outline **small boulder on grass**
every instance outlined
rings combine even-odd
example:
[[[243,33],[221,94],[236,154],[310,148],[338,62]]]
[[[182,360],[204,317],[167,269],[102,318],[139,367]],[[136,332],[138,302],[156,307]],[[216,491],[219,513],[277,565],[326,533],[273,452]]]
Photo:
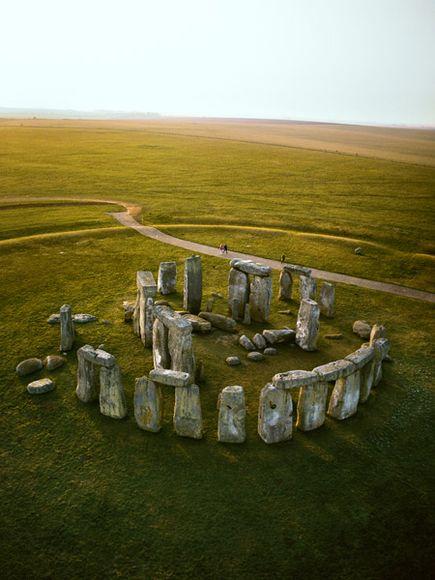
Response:
[[[364,252],[362,248],[360,247],[356,247],[354,251],[355,255],[364,255]]]
[[[276,356],[278,353],[277,349],[272,347],[268,347],[264,349],[263,354],[267,356]]]
[[[369,339],[370,337],[371,330],[371,326],[367,321],[359,320],[358,320],[353,323],[353,332],[363,339]]]
[[[22,377],[29,375],[42,369],[43,365],[42,360],[37,358],[30,358],[22,361],[17,365],[16,370],[17,374]]]
[[[52,371],[64,365],[66,361],[64,357],[57,355],[49,355],[45,358],[44,363],[45,366],[48,371]]]
[[[226,362],[228,366],[237,366],[241,364],[239,357],[235,356],[230,356],[226,358]]]
[[[52,391],[55,386],[54,382],[48,378],[44,378],[32,382],[27,385],[27,390],[29,394],[33,395],[37,394],[41,394]]]
[[[257,362],[264,360],[264,358],[263,354],[257,351],[253,351],[255,352],[249,352],[247,356],[247,357],[250,361]]]

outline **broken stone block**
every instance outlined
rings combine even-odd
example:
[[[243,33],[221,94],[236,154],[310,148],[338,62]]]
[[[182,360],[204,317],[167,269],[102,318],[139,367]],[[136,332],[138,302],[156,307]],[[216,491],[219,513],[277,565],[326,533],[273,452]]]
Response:
[[[283,301],[287,301],[291,300],[292,293],[293,281],[291,273],[283,269],[280,274],[279,281],[279,293],[278,300]]]
[[[291,389],[314,384],[318,381],[318,376],[314,372],[302,370],[294,370],[275,374],[272,380],[273,384],[278,388],[285,389]]]
[[[267,345],[266,341],[262,334],[258,333],[256,333],[253,338],[252,341],[257,348],[261,350],[265,348]]]
[[[192,314],[197,314],[201,311],[202,291],[202,264],[200,256],[191,256],[185,260],[184,280],[183,308]]]
[[[134,414],[136,422],[139,428],[147,431],[154,432],[160,431],[162,425],[163,409],[163,403],[161,387],[144,376],[136,379],[135,383],[134,404]]]
[[[237,366],[241,364],[240,358],[236,356],[230,356],[226,358],[226,362],[228,366]]]
[[[246,440],[245,425],[245,420],[246,414],[244,390],[242,386],[227,386],[220,393],[218,404],[219,409],[218,428],[218,441],[226,443],[242,443]]]
[[[363,339],[369,339],[370,337],[371,330],[371,326],[368,322],[360,320],[358,320],[353,323],[353,332]]]
[[[66,304],[60,308],[60,331],[61,335],[60,348],[60,352],[67,352],[72,350],[75,337],[74,322],[73,324],[71,306]]]
[[[211,326],[212,326],[210,322],[196,315],[189,313],[181,315],[182,317],[189,321],[192,326],[192,331],[197,333],[204,334],[211,332]]]
[[[335,314],[335,286],[332,284],[324,281],[321,287],[319,304],[321,313],[329,318],[333,318]]]
[[[296,330],[296,344],[305,351],[312,351],[316,350],[319,330],[319,319],[320,311],[317,303],[312,300],[306,299],[302,299],[300,305],[297,321]]]
[[[271,384],[267,384],[261,391],[259,402],[258,423],[258,431],[259,435],[265,443],[270,444],[290,440],[292,436],[292,419],[293,407],[291,393],[287,390],[280,389]]]
[[[251,340],[245,335],[241,335],[239,339],[239,344],[244,348],[249,351],[253,351],[255,350],[255,346]]]
[[[283,329],[267,329],[263,331],[263,336],[267,343],[271,345],[277,344],[288,343],[294,343],[296,335],[295,331],[287,328]]]
[[[212,326],[221,330],[228,332],[235,332],[237,326],[236,321],[229,317],[220,314],[207,312],[200,312],[198,316],[210,322]]]
[[[250,286],[250,312],[252,320],[259,322],[267,322],[269,318],[272,295],[272,277],[266,277],[254,276]]]
[[[385,359],[388,355],[390,348],[390,341],[386,338],[378,338],[373,341],[372,345],[374,349],[374,370],[373,387],[375,387],[379,384],[382,379],[382,364]]]
[[[373,344],[374,341],[379,338],[386,338],[387,334],[387,332],[385,326],[376,324],[372,327],[370,334],[370,344]]]
[[[123,301],[124,317],[124,322],[128,323],[132,321],[135,308],[135,302],[131,301]]]
[[[42,369],[43,365],[42,361],[38,358],[30,358],[22,361],[18,364],[15,370],[19,377],[23,377],[38,371]]]
[[[100,405],[100,412],[104,415],[112,418],[121,419],[127,415],[127,409],[124,391],[121,379],[121,375],[119,367],[116,363],[113,367],[109,368],[105,367],[101,367],[100,372],[100,393],[99,397]]]
[[[64,357],[57,355],[49,355],[44,359],[44,364],[47,370],[50,371],[56,370],[65,364],[66,360]]]
[[[266,356],[276,356],[278,353],[277,349],[276,349],[272,347],[268,347],[264,349],[263,354]]]
[[[316,280],[310,276],[300,275],[300,282],[299,286],[300,292],[300,300],[315,300],[316,294],[316,289],[317,287]]]
[[[263,360],[264,360],[264,356],[262,353],[255,351],[253,352],[249,352],[247,355],[248,360],[255,362],[259,362]]]
[[[163,295],[168,295],[176,291],[177,269],[176,262],[172,261],[167,262],[161,262],[159,266],[157,288],[159,293]]]
[[[203,434],[202,419],[202,413],[200,399],[200,388],[193,384],[186,387],[177,387],[175,390],[175,400],[173,420],[174,429],[178,436],[201,439]]]
[[[33,395],[46,393],[53,390],[55,386],[54,382],[48,378],[41,378],[43,379],[36,380],[32,382],[27,385],[27,390],[29,394]]]

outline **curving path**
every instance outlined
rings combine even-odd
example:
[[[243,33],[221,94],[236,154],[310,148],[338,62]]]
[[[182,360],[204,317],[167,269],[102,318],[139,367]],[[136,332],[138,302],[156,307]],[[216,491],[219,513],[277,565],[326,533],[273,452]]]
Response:
[[[126,208],[126,212],[113,212],[109,214],[121,224],[134,230],[142,235],[160,242],[186,249],[198,253],[226,259],[236,258],[247,259],[263,263],[276,270],[281,270],[282,264],[278,261],[239,252],[230,251],[227,255],[222,255],[218,249],[214,247],[178,238],[165,233],[152,226],[141,225],[135,218],[141,213],[141,207],[127,202],[89,198],[75,198],[23,197],[9,199],[17,202],[30,201],[60,201],[80,203],[112,204]],[[435,304],[435,294],[430,292],[399,285],[356,277],[349,275],[311,268],[313,277],[329,281],[352,285],[404,297],[411,298]]]

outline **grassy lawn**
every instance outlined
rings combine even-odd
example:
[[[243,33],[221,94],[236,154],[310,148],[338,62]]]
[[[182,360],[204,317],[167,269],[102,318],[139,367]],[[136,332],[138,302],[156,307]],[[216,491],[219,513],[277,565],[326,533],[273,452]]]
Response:
[[[337,284],[337,316],[332,322],[322,319],[318,353],[306,353],[286,345],[279,348],[279,355],[260,363],[248,363],[241,348],[220,331],[194,339],[197,358],[205,361],[205,378],[200,387],[206,437],[200,441],[181,439],[172,433],[173,392],[165,390],[165,426],[159,435],[138,430],[133,417],[134,379],[151,370],[151,354],[123,321],[122,301],[135,296],[135,270],[149,269],[156,273],[160,261],[174,259],[179,265],[178,293],[170,298],[174,306],[181,306],[182,263],[188,253],[115,226],[105,205],[51,205],[15,207],[0,210],[1,239],[36,237],[0,243],[0,316],[2,321],[1,396],[0,575],[5,578],[284,578],[385,579],[428,578],[432,555],[429,539],[434,530],[433,497],[433,305]],[[434,168],[260,145],[153,134],[145,129],[131,131],[105,126],[33,127],[24,127],[0,126],[0,204],[34,196],[115,199],[142,204],[144,222],[159,224],[178,236],[214,244],[226,241],[231,248],[277,258],[283,251],[293,262],[429,288]],[[387,325],[394,362],[384,366],[384,379],[355,417],[342,422],[328,420],[322,429],[306,434],[295,431],[293,441],[268,447],[256,435],[258,393],[276,371],[307,369],[350,353],[362,342],[350,330],[356,318]],[[84,405],[75,396],[76,353],[69,353],[67,366],[51,373],[57,389],[39,398],[26,394],[27,379],[18,379],[13,369],[21,359],[57,353],[60,329],[45,322],[66,301],[75,311],[97,314],[99,322],[78,327],[77,344],[103,345],[119,359],[130,413],[124,421],[102,417],[96,404]],[[248,402],[247,442],[241,446],[217,443],[217,393],[231,383],[244,385]],[[222,260],[203,256],[205,299],[213,291],[226,292],[228,265]],[[281,304],[274,299],[270,327],[294,326],[299,303]],[[243,357],[242,367],[228,368],[223,359],[232,353]],[[366,256],[353,256],[355,240],[363,240]],[[329,341],[324,334],[341,331],[343,340]],[[249,336],[263,327],[255,325],[245,330]],[[221,300],[216,308],[224,314],[227,305]],[[291,315],[278,313],[289,307]]]

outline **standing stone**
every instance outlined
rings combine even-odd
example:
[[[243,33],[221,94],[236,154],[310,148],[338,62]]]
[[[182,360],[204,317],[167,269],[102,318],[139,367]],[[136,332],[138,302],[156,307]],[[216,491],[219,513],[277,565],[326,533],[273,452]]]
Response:
[[[362,403],[366,402],[370,394],[371,389],[373,385],[374,375],[374,367],[373,362],[375,349],[368,345],[362,347],[344,358],[352,363],[353,363],[360,373],[360,391],[359,402]]]
[[[387,335],[385,326],[376,324],[375,323],[371,329],[370,336],[370,345],[372,345],[376,339],[381,338],[385,338]]]
[[[173,420],[174,429],[177,435],[197,439],[201,439],[203,430],[202,425],[202,413],[200,399],[200,391],[197,385],[193,384],[186,387],[175,387],[175,400]]]
[[[90,345],[86,345],[77,350],[78,367],[77,370],[77,380],[76,395],[81,401],[87,403],[96,400],[98,397],[98,390],[96,384],[94,364],[86,358],[86,352],[95,351]]]
[[[201,310],[202,292],[202,265],[200,256],[191,256],[185,260],[184,279],[184,284],[183,307],[185,310],[194,314],[198,314]]]
[[[144,430],[154,432],[160,431],[162,422],[163,410],[163,403],[161,389],[160,385],[155,383],[144,376],[136,379],[135,383],[134,404],[134,413],[136,422],[139,427]]]
[[[205,320],[209,321],[213,327],[214,327],[227,332],[235,332],[237,326],[236,321],[229,317],[216,313],[200,312],[199,316]]]
[[[320,380],[318,382],[300,387],[297,411],[297,428],[303,431],[311,431],[323,425],[325,421],[326,408],[328,392],[328,383]]]
[[[279,281],[279,294],[278,299],[281,301],[287,301],[291,300],[293,282],[291,273],[283,269],[280,274]]]
[[[69,351],[72,349],[75,337],[74,322],[73,324],[71,306],[64,304],[60,309],[60,330],[61,334],[60,351],[65,352]]]
[[[320,293],[320,310],[325,316],[329,318],[333,318],[335,313],[335,286],[332,284],[327,282],[323,282]]]
[[[171,328],[169,330],[168,346],[171,358],[171,369],[177,371],[182,371],[189,374],[193,383],[195,375],[195,360],[193,351],[192,336],[192,328],[189,322],[181,318],[181,320],[188,325],[187,327]]]
[[[231,268],[229,275],[228,286],[228,303],[234,319],[238,320],[244,317],[245,306],[249,300],[249,278],[247,274],[241,271]],[[233,309],[234,301],[237,301],[236,312],[233,314]],[[236,315],[235,319],[234,314]]]
[[[300,275],[300,282],[299,286],[300,292],[300,300],[309,299],[314,300],[316,296],[316,280],[310,276]]]
[[[265,443],[271,444],[291,439],[292,435],[292,418],[293,406],[292,402],[291,391],[280,389],[271,384],[267,384],[261,391],[259,402],[258,423],[258,433]]]
[[[105,367],[101,367],[100,372],[100,412],[104,415],[118,419],[124,418],[127,414],[127,409],[124,391],[121,379],[121,375],[119,367],[116,363],[114,366],[109,368]]]
[[[149,335],[147,335],[147,329],[151,328],[147,322],[147,311],[146,307],[147,303],[147,298],[155,298],[157,289],[153,274],[149,271],[138,271],[136,275],[137,287],[137,298],[135,308],[133,315],[133,326],[135,333],[139,335],[145,346],[149,340]]]
[[[337,379],[334,386],[329,403],[328,411],[328,415],[339,420],[344,420],[354,415],[357,411],[360,394],[360,371],[351,363],[348,373]]]
[[[168,330],[162,321],[156,318],[153,325],[153,360],[154,368],[170,369],[171,363],[168,342]]]
[[[230,308],[230,312],[232,319],[236,321],[240,319],[240,313],[239,315],[240,310],[240,306],[239,301],[235,298],[231,301]]]
[[[250,286],[250,311],[252,320],[259,322],[267,322],[269,318],[272,295],[272,280],[270,276],[264,277],[254,276]]]
[[[250,305],[249,303],[245,305],[245,306],[243,318],[243,324],[246,325],[251,325],[251,318],[250,309]]]
[[[305,351],[312,351],[316,350],[317,341],[319,330],[319,318],[320,312],[318,304],[314,301],[309,299],[303,299],[300,304],[296,328],[296,344]]]
[[[378,338],[373,341],[372,345],[374,349],[374,370],[373,385],[374,387],[378,385],[382,379],[382,365],[383,361],[388,354],[390,349],[390,341],[386,338]]]
[[[243,443],[246,437],[245,428],[245,420],[246,414],[244,390],[242,386],[227,386],[221,391],[218,403],[219,407],[218,430],[218,441],[228,443]]]
[[[163,295],[167,295],[175,292],[176,288],[177,271],[177,267],[176,262],[171,261],[169,262],[161,262],[159,266],[157,288],[158,292]]]
[[[153,338],[153,331],[154,313],[153,315],[154,300],[152,297],[148,297],[146,301],[145,319],[144,336],[144,345],[147,347],[151,347]]]

